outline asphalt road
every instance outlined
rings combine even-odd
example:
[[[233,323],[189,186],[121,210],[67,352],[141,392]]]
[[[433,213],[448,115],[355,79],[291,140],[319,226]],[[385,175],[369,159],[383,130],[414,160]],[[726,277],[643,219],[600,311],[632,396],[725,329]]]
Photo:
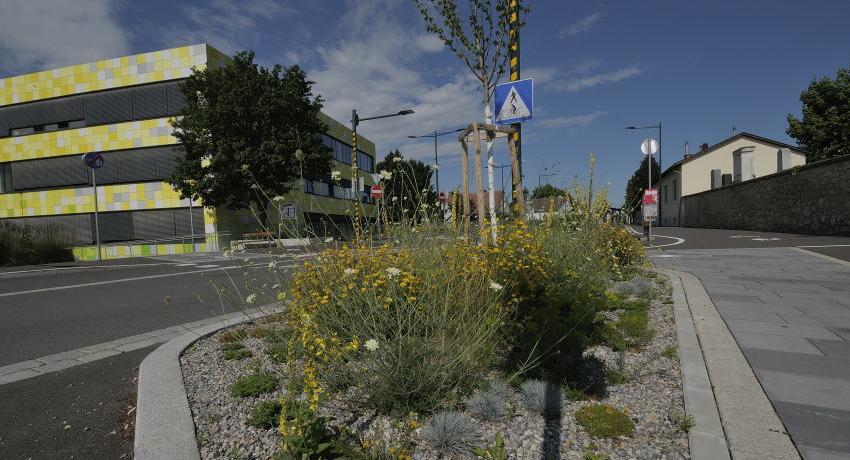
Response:
[[[143,258],[94,264],[82,264],[72,267],[6,269],[0,273],[0,366],[118,339],[238,310],[245,304],[236,304],[251,292],[247,287],[280,282],[286,277],[286,270],[280,270],[280,280],[271,281],[266,268],[272,257],[254,254],[250,259],[230,259],[207,255],[165,258]],[[227,294],[220,298],[217,287],[227,286]],[[282,264],[292,264],[288,260],[277,259]]]
[[[787,247],[797,247],[850,262],[850,237],[819,236],[735,230],[690,228],[676,227],[655,227],[653,231],[653,248],[662,251],[669,249],[709,249]]]
[[[149,347],[60,371],[0,386],[0,459],[109,459],[132,458],[138,364],[156,347]]]
[[[248,307],[243,301],[249,294],[278,283],[285,285],[295,262],[292,258],[257,254],[242,255],[238,258],[225,258],[218,253],[179,256],[129,259],[104,262],[72,263],[33,267],[0,268],[0,366],[18,363],[52,354],[98,344],[240,310]],[[140,363],[154,347],[149,347],[0,386],[0,459],[61,458],[97,459],[131,458],[137,370]],[[254,306],[275,301],[270,291],[266,296],[261,295]],[[279,266],[274,272],[267,267],[272,260]]]

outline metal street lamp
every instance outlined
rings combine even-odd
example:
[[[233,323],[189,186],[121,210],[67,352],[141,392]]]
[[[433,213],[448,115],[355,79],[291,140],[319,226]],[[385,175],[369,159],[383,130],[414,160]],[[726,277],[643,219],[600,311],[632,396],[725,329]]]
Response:
[[[639,126],[628,126],[624,129],[631,130],[658,129],[658,146],[657,155],[658,153],[659,179],[663,171],[663,166],[661,152],[661,145],[662,123],[660,120],[657,125]],[[659,207],[658,220],[660,225],[661,220],[661,216],[660,205]],[[651,155],[649,155],[648,161],[651,165]],[[651,189],[651,174],[649,180],[650,184],[649,186]]]
[[[463,128],[457,128],[459,129],[448,131],[442,132],[438,132],[435,130],[433,134],[429,133],[429,134],[414,136],[416,135],[408,135],[407,137],[411,139],[428,138],[434,137],[434,145],[435,167],[436,165],[435,174],[435,185],[438,196],[440,191],[439,184],[439,174],[438,151],[437,138],[444,135],[460,132],[464,130]]]
[[[359,175],[357,161],[358,156],[357,143],[357,128],[360,122],[378,119],[409,115],[415,112],[409,109],[401,110],[395,113],[369,117],[361,118],[358,115],[356,109],[352,109],[351,125],[352,133],[352,199],[357,195],[358,203],[355,207],[355,223],[354,221],[355,240],[359,242],[360,222],[360,210],[359,197],[360,189],[355,195],[354,190],[359,187]]]
[[[663,167],[661,153],[661,140],[662,124],[660,120],[657,125],[639,126],[628,126],[624,128],[628,130],[658,129],[658,145],[659,143],[658,151],[658,155],[659,171],[663,173]]]

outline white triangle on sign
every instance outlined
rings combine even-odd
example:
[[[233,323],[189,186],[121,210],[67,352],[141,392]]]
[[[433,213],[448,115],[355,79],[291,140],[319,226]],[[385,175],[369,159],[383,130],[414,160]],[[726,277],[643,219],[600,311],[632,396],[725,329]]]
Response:
[[[516,88],[512,86],[497,116],[498,121],[528,117],[531,117],[531,112],[516,90]]]

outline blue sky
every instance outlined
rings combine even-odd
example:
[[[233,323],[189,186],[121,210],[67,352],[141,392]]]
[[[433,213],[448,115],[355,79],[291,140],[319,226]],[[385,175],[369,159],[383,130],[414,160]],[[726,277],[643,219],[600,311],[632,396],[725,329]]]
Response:
[[[546,165],[559,173],[548,180],[563,186],[576,176],[587,181],[587,155],[593,151],[598,159],[595,185],[610,186],[611,201],[620,203],[626,181],[641,159],[638,145],[652,131],[634,132],[624,130],[625,125],[663,123],[662,153],[665,166],[681,158],[686,140],[694,151],[701,142],[713,144],[731,135],[732,127],[787,142],[785,115],[800,112],[799,94],[815,76],[834,75],[839,67],[850,65],[850,3],[842,0],[786,1],[586,1],[536,0],[522,35],[523,77],[535,77],[535,119],[524,126],[525,183],[536,186],[538,175]],[[427,32],[410,0],[255,0],[192,2],[149,0],[144,2],[95,0],[80,1],[6,0],[0,6],[0,75],[9,75],[121,55],[195,43],[206,42],[226,52],[253,48],[262,63],[300,64],[316,82],[315,90],[326,98],[326,112],[346,121],[353,106],[364,116],[413,107],[415,116],[364,123],[360,131],[377,142],[380,156],[394,147],[431,163],[433,144],[408,140],[406,135],[459,127],[482,117],[481,97],[467,70]],[[459,184],[458,143],[448,135],[440,140],[442,189]],[[507,162],[504,147],[498,146],[496,162]]]

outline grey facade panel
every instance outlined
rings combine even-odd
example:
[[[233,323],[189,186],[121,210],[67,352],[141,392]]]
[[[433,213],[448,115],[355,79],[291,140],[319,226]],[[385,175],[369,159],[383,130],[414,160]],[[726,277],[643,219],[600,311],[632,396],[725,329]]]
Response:
[[[46,124],[64,122],[76,120],[82,120],[84,117],[84,103],[82,99],[77,97],[63,98],[42,102],[43,112],[42,122]]]
[[[166,86],[160,84],[148,85],[132,89],[133,99],[133,118],[137,120],[162,117],[168,115],[166,99]]]
[[[167,109],[169,115],[177,115],[186,105],[186,100],[179,88],[179,82],[175,81],[165,84],[167,91]]]
[[[3,110],[6,111],[9,129],[34,126],[42,124],[42,106],[39,104],[23,104],[23,105],[8,107]]]

